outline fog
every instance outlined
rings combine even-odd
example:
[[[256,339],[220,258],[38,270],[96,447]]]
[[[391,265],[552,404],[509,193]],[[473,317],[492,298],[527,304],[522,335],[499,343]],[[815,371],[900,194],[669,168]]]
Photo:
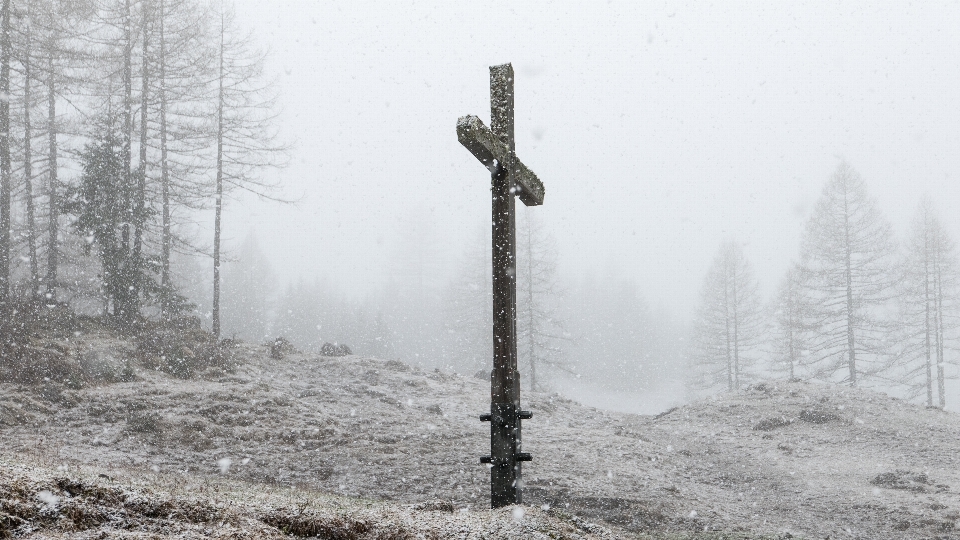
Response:
[[[720,538],[941,538],[958,529],[956,449],[960,423],[960,100],[960,2],[515,2],[501,1],[7,0],[0,5],[0,494],[0,538],[41,535],[273,538],[322,536],[440,538]],[[502,125],[514,87],[517,168]],[[514,231],[505,218],[518,188]]]
[[[950,24],[960,6],[938,3],[868,6],[815,2],[788,5],[608,2],[603,4],[490,2],[470,4],[443,2],[240,2],[236,3],[238,18],[269,51],[268,68],[280,93],[282,135],[294,142],[289,167],[276,171],[290,206],[247,196],[227,205],[224,230],[233,248],[254,233],[277,279],[277,294],[290,282],[320,280],[352,302],[367,302],[375,312],[403,284],[411,263],[416,267],[417,294],[437,294],[455,278],[467,251],[489,249],[488,174],[456,140],[454,125],[457,117],[474,113],[489,122],[488,66],[511,61],[516,69],[516,131],[518,156],[543,179],[547,192],[544,206],[518,209],[518,219],[535,212],[556,242],[559,281],[569,290],[584,282],[629,283],[647,306],[670,320],[680,341],[696,307],[705,274],[722,240],[741,243],[767,300],[798,253],[800,233],[824,184],[843,159],[858,170],[901,239],[923,193],[931,195],[951,236],[960,235],[960,217],[950,211],[960,193],[953,178],[960,167],[960,110],[953,105],[960,72],[960,50]]]
[[[546,183],[547,203],[537,209],[560,242],[564,271],[572,275],[612,270],[635,279],[648,298],[686,316],[695,304],[696,292],[716,245],[726,236],[741,239],[769,289],[796,254],[800,226],[841,155],[859,169],[896,226],[904,226],[922,192],[934,194],[945,210],[957,199],[958,111],[953,90],[960,78],[960,56],[950,24],[960,7],[940,4],[893,4],[868,8],[825,2],[788,6],[741,3],[714,5],[609,2],[599,6],[560,2],[533,5],[406,2],[238,2],[238,15],[273,53],[270,59],[282,91],[283,130],[298,141],[292,164],[281,172],[288,193],[302,196],[294,209],[249,201],[230,215],[240,230],[255,227],[284,279],[325,273],[361,295],[385,283],[384,267],[401,241],[403,221],[413,214],[426,215],[437,241],[447,249],[473,240],[476,227],[488,218],[486,173],[455,139],[455,118],[468,113],[489,120],[488,66],[511,61],[516,66],[517,152]],[[953,232],[960,221],[944,214]]]

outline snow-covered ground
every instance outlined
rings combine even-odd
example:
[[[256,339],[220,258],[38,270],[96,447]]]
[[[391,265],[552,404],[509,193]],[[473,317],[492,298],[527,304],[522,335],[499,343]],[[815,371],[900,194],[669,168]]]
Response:
[[[535,413],[524,425],[524,450],[533,453],[534,461],[524,465],[524,502],[532,509],[554,509],[600,523],[620,536],[685,534],[715,530],[822,538],[956,538],[960,517],[960,418],[954,413],[922,408],[874,392],[810,383],[768,383],[750,389],[647,416],[590,408],[557,394],[525,393],[524,406]],[[7,461],[28,460],[71,470],[79,465],[111,477],[141,478],[169,484],[210,479],[407,504],[446,500],[454,511],[481,512],[488,506],[488,471],[477,459],[488,451],[488,426],[477,419],[488,407],[488,382],[440,371],[421,371],[399,362],[353,356],[333,358],[301,353],[271,360],[267,347],[239,344],[242,365],[233,373],[185,381],[140,368],[138,380],[77,389],[0,385],[0,447]],[[99,342],[91,337],[80,348],[95,349]]]
[[[655,390],[646,392],[631,392],[615,389],[609,386],[582,378],[559,376],[551,383],[558,393],[575,400],[583,405],[611,411],[649,415],[655,415],[679,405],[683,402],[684,388],[682,381],[670,380],[659,384]]]

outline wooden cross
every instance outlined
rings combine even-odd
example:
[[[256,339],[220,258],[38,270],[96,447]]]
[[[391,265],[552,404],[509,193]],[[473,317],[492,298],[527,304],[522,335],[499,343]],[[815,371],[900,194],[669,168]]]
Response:
[[[515,194],[529,207],[543,203],[544,187],[537,177],[515,156],[514,123],[514,75],[511,63],[490,67],[491,127],[487,128],[477,116],[459,117],[457,124],[458,140],[492,173],[493,346],[493,369],[491,375],[491,412],[480,416],[481,421],[491,421],[491,454],[481,458],[481,462],[489,464],[491,473],[491,506],[495,508],[522,502],[522,462],[532,460],[531,454],[521,452],[521,419],[529,419],[533,414],[520,409],[520,384],[517,363],[516,324],[516,263]]]

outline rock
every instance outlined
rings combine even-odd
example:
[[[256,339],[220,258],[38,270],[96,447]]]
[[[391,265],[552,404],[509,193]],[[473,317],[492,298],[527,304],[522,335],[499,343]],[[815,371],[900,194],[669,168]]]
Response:
[[[805,409],[800,412],[799,418],[803,421],[818,424],[823,424],[832,421],[839,420],[840,416],[838,414],[820,409]]]
[[[320,353],[322,356],[335,357],[339,357],[351,355],[353,354],[350,348],[345,344],[338,344],[324,343],[320,349]]]
[[[450,513],[454,512],[455,508],[453,501],[436,500],[416,504],[408,506],[414,510],[421,511],[444,512]]]

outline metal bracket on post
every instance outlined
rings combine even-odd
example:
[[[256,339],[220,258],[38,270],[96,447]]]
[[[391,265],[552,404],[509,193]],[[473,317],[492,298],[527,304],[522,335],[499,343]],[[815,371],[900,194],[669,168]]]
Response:
[[[509,457],[495,460],[493,456],[480,456],[480,464],[490,464],[494,466],[511,466],[517,462],[529,462],[533,459],[532,454],[518,451],[513,454],[512,459]],[[525,420],[532,419],[533,415],[532,411],[527,411],[519,410],[514,416],[513,421],[518,428],[520,424],[520,420]],[[492,413],[480,414],[479,418],[483,422],[493,422],[494,416]],[[499,415],[498,420],[502,424],[511,424],[511,419]]]

